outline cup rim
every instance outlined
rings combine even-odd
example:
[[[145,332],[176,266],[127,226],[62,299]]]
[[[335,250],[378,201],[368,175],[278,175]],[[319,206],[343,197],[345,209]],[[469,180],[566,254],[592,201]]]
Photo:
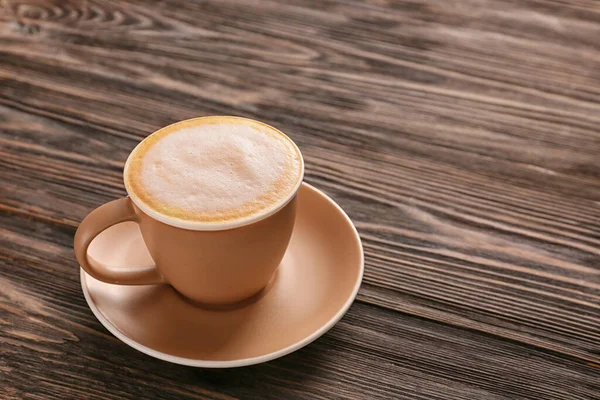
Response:
[[[287,135],[275,127],[254,119],[236,116],[219,115],[192,118],[176,122],[161,128],[149,135],[137,144],[128,156],[123,169],[123,177],[125,189],[129,197],[135,205],[138,208],[147,215],[156,220],[163,223],[177,228],[200,231],[217,231],[237,228],[249,225],[263,220],[273,215],[285,207],[297,194],[302,184],[304,176],[305,168],[304,159],[302,153],[295,142]],[[209,118],[223,118],[244,120],[259,124],[267,128],[275,131],[282,135],[290,142],[297,152],[300,157],[300,174],[297,182],[290,194],[281,200],[265,212],[236,220],[223,223],[217,223],[194,221],[190,221],[177,218],[169,217],[154,210],[139,199],[128,187],[126,178],[131,157],[142,143],[155,134],[163,130],[176,125]]]

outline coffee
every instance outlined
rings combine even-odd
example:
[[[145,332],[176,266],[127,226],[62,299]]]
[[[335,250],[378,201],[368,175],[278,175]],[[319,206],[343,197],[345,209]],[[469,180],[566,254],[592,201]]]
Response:
[[[261,216],[282,206],[296,190],[302,178],[303,164],[299,150],[287,136],[270,126],[248,119],[233,117],[207,117],[180,122],[159,130],[139,144],[129,157],[125,170],[125,183],[131,196],[149,208],[168,218],[211,224],[225,224]]]

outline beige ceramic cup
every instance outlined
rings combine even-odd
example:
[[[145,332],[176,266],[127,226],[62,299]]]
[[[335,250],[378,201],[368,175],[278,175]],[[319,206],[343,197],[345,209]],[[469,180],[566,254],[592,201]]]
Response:
[[[104,204],[90,213],[81,223],[75,235],[74,242],[75,254],[82,268],[95,279],[108,283],[124,285],[169,284],[178,292],[189,299],[202,304],[216,305],[240,302],[260,292],[271,280],[285,253],[293,230],[296,211],[296,195],[301,185],[304,169],[302,161],[302,170],[297,186],[277,208],[248,220],[239,221],[222,226],[194,226],[178,220],[172,220],[154,211],[135,198],[126,186],[129,196]],[[87,250],[94,238],[109,227],[125,221],[133,221],[138,223],[145,243],[155,263],[153,267],[128,269],[121,267],[117,269],[103,265],[88,257]]]

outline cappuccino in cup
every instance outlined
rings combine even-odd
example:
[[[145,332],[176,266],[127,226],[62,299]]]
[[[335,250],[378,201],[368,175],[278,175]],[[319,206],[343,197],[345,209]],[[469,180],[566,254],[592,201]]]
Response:
[[[231,304],[244,300],[261,291],[273,277],[284,255],[292,235],[296,212],[296,196],[303,179],[304,165],[300,150],[285,134],[261,122],[238,117],[216,116],[182,121],[158,130],[137,145],[128,158],[124,170],[124,181],[128,196],[105,204],[93,211],[82,221],[75,235],[75,253],[82,268],[94,278],[109,283],[127,285],[169,284],[179,293],[198,304]],[[137,221],[146,246],[156,265],[140,268],[112,268],[88,258],[87,249],[94,238],[108,227],[126,221]]]
[[[268,213],[282,204],[296,188],[302,177],[302,162],[299,150],[289,138],[275,129],[256,121],[233,117],[207,117],[187,121],[164,128],[139,144],[129,157],[125,170],[125,184],[130,194],[142,205],[168,219],[180,220],[209,225],[235,223]]]

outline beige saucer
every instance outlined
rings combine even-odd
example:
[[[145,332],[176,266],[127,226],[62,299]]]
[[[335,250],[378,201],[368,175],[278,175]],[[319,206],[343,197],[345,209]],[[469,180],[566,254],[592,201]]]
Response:
[[[229,309],[209,309],[193,305],[167,285],[143,286],[124,286],[107,284],[94,279],[81,270],[82,290],[92,311],[102,324],[120,340],[140,351],[157,358],[175,363],[199,367],[222,368],[244,366],[268,361],[290,353],[308,344],[328,331],[346,312],[356,296],[363,276],[364,262],[361,242],[355,227],[341,208],[322,192],[307,184],[303,184],[298,194],[297,218],[288,250],[274,277],[265,290],[245,304]],[[152,261],[145,247],[137,225],[131,221],[110,228],[98,236],[89,248],[89,257],[115,268],[150,265]]]

